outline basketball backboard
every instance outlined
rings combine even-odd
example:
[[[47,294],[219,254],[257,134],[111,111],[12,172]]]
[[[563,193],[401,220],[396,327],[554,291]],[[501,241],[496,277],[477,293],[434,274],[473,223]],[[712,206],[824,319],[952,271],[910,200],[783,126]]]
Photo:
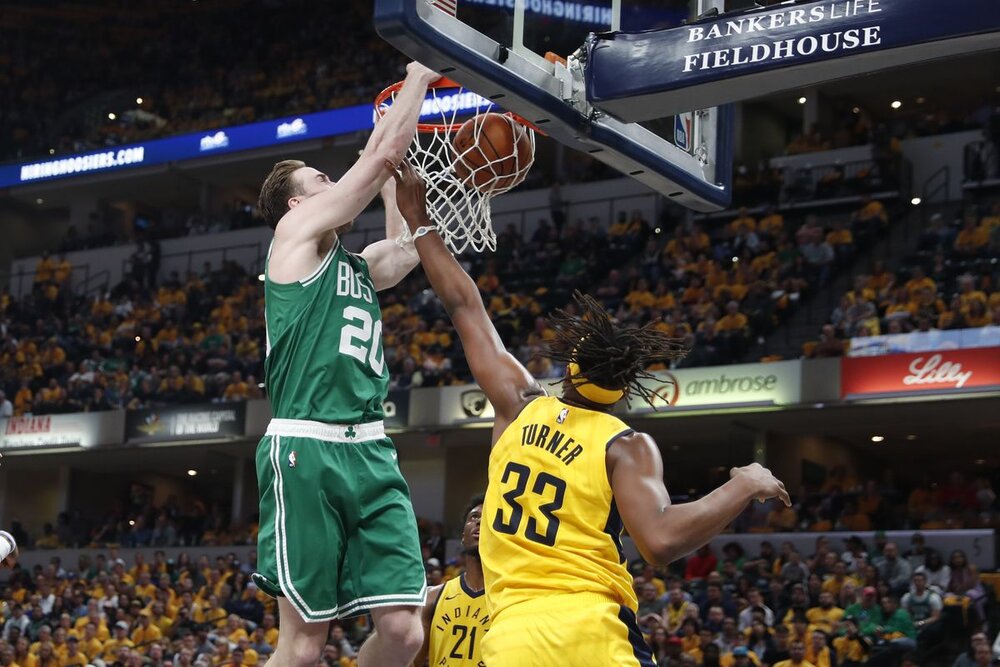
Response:
[[[730,106],[694,110],[638,123],[625,122],[588,104],[584,76],[586,53],[584,46],[590,34],[617,30],[633,31],[676,26],[708,9],[715,0],[456,0],[427,0],[375,0],[375,25],[381,36],[408,55],[531,122],[547,136],[635,178],[678,203],[701,212],[722,209],[729,203],[732,166],[732,112]]]

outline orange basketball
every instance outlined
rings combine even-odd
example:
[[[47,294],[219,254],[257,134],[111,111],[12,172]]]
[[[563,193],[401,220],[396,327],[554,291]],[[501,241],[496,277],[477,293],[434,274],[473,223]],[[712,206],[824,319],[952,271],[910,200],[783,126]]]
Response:
[[[455,173],[462,182],[486,194],[493,194],[507,191],[524,180],[533,161],[534,155],[532,138],[526,128],[508,116],[495,113],[487,113],[478,115],[464,123],[453,137],[452,144],[456,154],[454,165]]]

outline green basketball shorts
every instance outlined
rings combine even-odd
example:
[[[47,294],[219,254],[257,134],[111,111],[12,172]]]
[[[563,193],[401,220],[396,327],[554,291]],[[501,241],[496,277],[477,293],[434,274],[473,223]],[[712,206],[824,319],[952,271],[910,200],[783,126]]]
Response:
[[[320,622],[363,614],[374,608],[390,606],[423,606],[426,595],[426,580],[413,509],[406,483],[399,471],[395,449],[379,422],[349,426],[298,420],[273,419],[257,448],[256,462],[260,499],[260,518],[258,544],[258,571],[252,578],[269,596],[285,596],[306,622]]]

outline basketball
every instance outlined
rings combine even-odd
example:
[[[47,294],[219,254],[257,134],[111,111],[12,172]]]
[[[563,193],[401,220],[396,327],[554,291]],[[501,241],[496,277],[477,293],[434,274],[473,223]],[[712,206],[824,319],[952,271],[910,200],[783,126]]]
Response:
[[[456,175],[464,184],[469,185],[486,194],[493,194],[507,191],[523,181],[534,159],[533,143],[529,133],[523,126],[507,115],[486,112],[468,120],[459,128],[452,141],[456,156],[454,167]]]

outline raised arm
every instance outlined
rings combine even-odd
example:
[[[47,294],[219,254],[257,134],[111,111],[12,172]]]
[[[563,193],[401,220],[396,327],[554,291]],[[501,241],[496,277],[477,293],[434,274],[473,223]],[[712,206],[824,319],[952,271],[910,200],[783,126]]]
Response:
[[[424,182],[404,161],[400,173],[387,164],[397,182],[398,207],[411,232],[425,272],[432,287],[448,312],[461,340],[473,376],[492,404],[496,415],[494,435],[501,433],[516,417],[524,405],[534,397],[544,393],[540,385],[504,346],[485,308],[477,286],[446,247],[426,213]]]
[[[745,508],[753,499],[778,498],[788,506],[791,502],[783,484],[773,476],[769,470],[757,464],[731,470],[731,480],[699,500],[673,506],[663,480],[663,463],[658,447],[651,437],[643,433],[635,433],[617,440],[609,447],[607,458],[608,473],[616,503],[625,526],[645,560],[663,566],[695,550],[723,531]]]
[[[415,135],[417,122],[428,84],[440,77],[419,63],[409,63],[407,76],[391,107],[376,125],[359,159],[329,190],[303,200],[286,213],[276,228],[275,242],[312,240],[352,220],[367,207],[388,177],[384,167],[386,161],[398,164],[403,158]]]
[[[419,262],[419,256],[411,243],[400,243],[396,240],[401,238],[406,227],[403,219],[397,208],[396,197],[396,184],[394,179],[388,178],[381,188],[381,195],[385,208],[385,216],[386,238],[369,245],[360,253],[368,264],[376,290],[380,291],[396,286]]]

